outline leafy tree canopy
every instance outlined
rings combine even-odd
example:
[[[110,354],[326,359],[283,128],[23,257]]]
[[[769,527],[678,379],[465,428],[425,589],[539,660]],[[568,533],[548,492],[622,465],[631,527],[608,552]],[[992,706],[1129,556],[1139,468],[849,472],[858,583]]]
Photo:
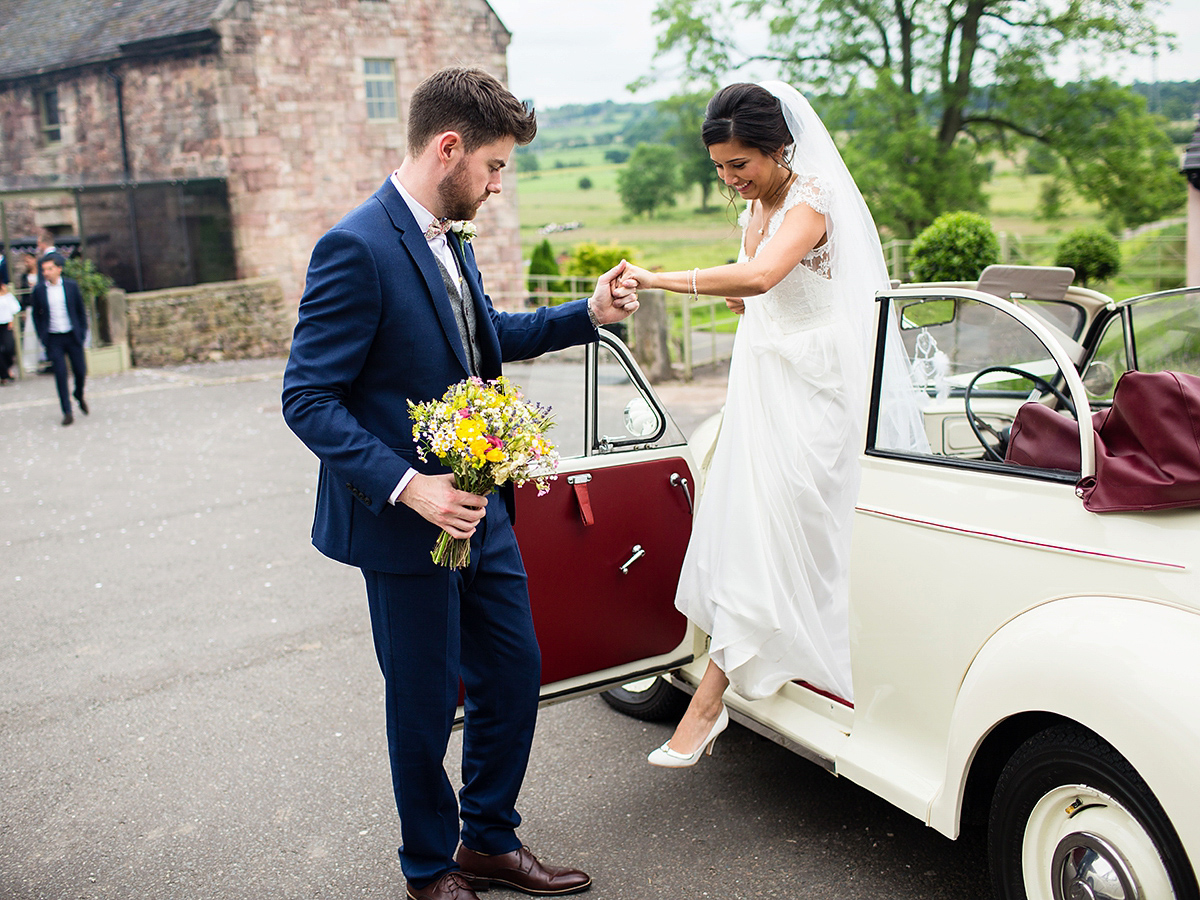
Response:
[[[974,149],[1006,146],[1017,136],[1039,140],[1063,157],[1076,184],[1114,219],[1133,226],[1177,209],[1186,194],[1176,174],[1176,191],[1166,190],[1160,170],[1168,145],[1159,120],[1148,115],[1142,99],[1104,79],[1059,86],[1048,68],[1067,51],[1081,55],[1127,53],[1159,44],[1169,38],[1154,24],[1164,0],[738,0],[659,0],[653,19],[665,28],[658,38],[659,58],[681,59],[685,78],[713,87],[749,63],[772,64],[784,78],[830,97],[841,97],[856,113],[848,143],[860,140],[885,151],[874,177],[886,174],[877,194],[891,190],[910,201],[893,200],[894,210],[876,211],[880,222],[908,235],[945,207],[938,196],[923,204],[912,195],[938,186],[908,170],[915,158],[918,170],[936,172],[963,188],[983,180],[973,161]],[[745,53],[732,41],[736,23],[749,19],[765,23],[770,37],[763,53]],[[981,193],[969,190],[963,207],[977,208]],[[1135,205],[1123,201],[1130,193],[1142,195]]]
[[[714,165],[701,136],[701,129],[710,92],[704,91],[676,95],[658,103],[659,111],[673,122],[662,137],[665,142],[675,147],[680,159],[680,176],[682,188],[698,185],[701,191],[701,209],[706,211],[711,193],[718,180]]]
[[[645,213],[651,218],[660,207],[675,205],[675,197],[680,189],[679,162],[674,148],[664,145],[639,144],[632,152],[628,162],[617,174],[618,193],[624,206],[633,216]]]

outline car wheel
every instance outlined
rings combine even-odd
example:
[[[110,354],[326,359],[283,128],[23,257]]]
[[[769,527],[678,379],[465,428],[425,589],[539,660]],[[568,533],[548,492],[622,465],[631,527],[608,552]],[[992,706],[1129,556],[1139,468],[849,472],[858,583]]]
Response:
[[[603,700],[615,709],[631,717],[645,721],[667,721],[681,716],[689,701],[688,696],[660,676],[652,676],[611,689],[600,694]]]
[[[1045,730],[1028,739],[1009,760],[998,781],[991,808],[988,838],[991,872],[996,895],[1004,900],[1160,900],[1198,900],[1197,883],[1178,837],[1161,806],[1137,771],[1108,743],[1080,726],[1060,725]]]

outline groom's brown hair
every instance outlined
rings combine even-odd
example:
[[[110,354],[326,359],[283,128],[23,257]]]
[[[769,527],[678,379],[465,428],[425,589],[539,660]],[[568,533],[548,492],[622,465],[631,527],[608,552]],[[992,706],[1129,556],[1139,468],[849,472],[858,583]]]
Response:
[[[433,137],[446,131],[456,131],[462,139],[465,151],[469,153],[486,144],[511,135],[521,146],[530,143],[537,133],[536,117],[532,109],[528,109],[492,75],[477,67],[449,67],[438,71],[423,81],[414,91],[410,100],[407,130],[408,154],[413,157],[419,156]]]

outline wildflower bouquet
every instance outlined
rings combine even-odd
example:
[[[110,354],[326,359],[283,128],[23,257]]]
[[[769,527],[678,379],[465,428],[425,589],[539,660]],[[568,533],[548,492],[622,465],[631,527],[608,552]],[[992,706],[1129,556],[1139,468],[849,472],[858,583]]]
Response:
[[[540,496],[549,491],[549,481],[557,476],[558,452],[544,435],[553,424],[550,408],[526,401],[519,388],[503,376],[487,382],[475,376],[451,386],[440,399],[421,403],[408,402],[419,457],[425,462],[430,452],[452,470],[458,489],[485,496],[507,481],[517,486],[533,480]],[[434,563],[456,569],[465,567],[470,561],[470,539],[457,539],[442,531],[431,553]]]

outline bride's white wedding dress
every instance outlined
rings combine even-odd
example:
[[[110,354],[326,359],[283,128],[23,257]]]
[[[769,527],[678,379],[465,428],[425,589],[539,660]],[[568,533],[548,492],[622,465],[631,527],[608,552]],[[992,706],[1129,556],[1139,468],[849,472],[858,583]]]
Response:
[[[676,606],[711,637],[710,658],[726,673],[736,693],[751,699],[770,696],[789,680],[798,679],[850,701],[852,696],[848,627],[848,573],[852,516],[859,484],[860,421],[865,405],[866,342],[853,332],[855,318],[839,315],[839,304],[853,303],[830,277],[835,228],[826,243],[813,250],[775,287],[761,296],[746,298],[733,349],[725,413],[680,578]],[[829,185],[818,177],[800,174],[770,222],[757,253],[773,238],[787,210],[801,202],[824,214],[830,207]],[[740,261],[746,260],[745,213]]]

